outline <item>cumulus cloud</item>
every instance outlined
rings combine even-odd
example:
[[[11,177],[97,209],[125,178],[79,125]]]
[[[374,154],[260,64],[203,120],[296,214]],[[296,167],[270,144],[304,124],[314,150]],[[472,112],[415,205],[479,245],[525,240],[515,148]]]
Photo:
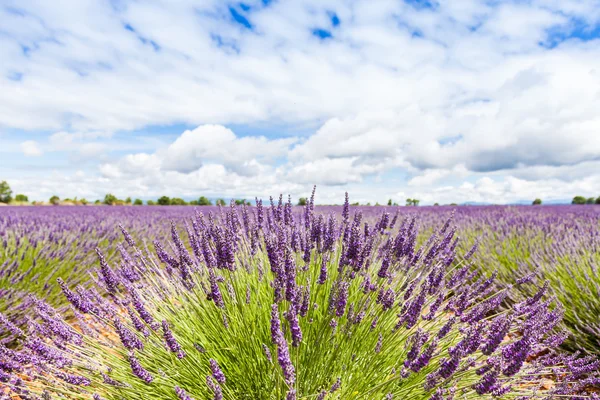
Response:
[[[191,172],[201,167],[206,162],[217,162],[241,175],[252,176],[260,172],[260,161],[270,162],[278,157],[283,157],[290,146],[296,139],[281,139],[269,140],[263,136],[237,137],[231,130],[220,125],[204,125],[192,130],[187,130],[180,136],[167,148],[163,157],[163,167],[168,170],[183,172]]]
[[[73,181],[89,182],[89,188],[130,187],[142,194],[169,191],[254,194],[277,190],[304,192],[313,182],[327,187],[325,195],[333,197],[348,189],[373,202],[376,196],[392,196],[402,191],[406,196],[459,201],[461,197],[502,202],[514,201],[534,190],[559,198],[570,197],[575,190],[593,192],[600,151],[600,92],[600,45],[592,33],[600,22],[600,9],[594,0],[545,0],[494,2],[479,0],[436,2],[433,8],[406,1],[350,2],[341,0],[273,1],[249,0],[246,8],[217,1],[77,2],[54,4],[34,0],[8,1],[0,14],[6,34],[0,40],[0,109],[0,127],[13,130],[57,132],[29,148],[29,156],[66,151],[75,165],[92,160],[100,165]],[[177,124],[198,128],[177,132],[178,136],[140,146],[122,140],[129,130],[136,141],[148,126]],[[243,134],[227,127],[254,124],[317,127],[302,134]],[[241,23],[231,16],[230,6],[245,19]]]
[[[28,140],[21,143],[21,150],[25,156],[30,157],[38,157],[44,154],[42,150],[37,142],[32,140]]]

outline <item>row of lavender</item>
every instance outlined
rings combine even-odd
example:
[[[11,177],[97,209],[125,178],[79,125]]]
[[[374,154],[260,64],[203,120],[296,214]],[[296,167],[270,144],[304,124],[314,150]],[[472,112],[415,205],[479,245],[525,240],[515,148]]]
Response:
[[[39,229],[49,220],[41,216],[35,225],[13,215],[4,219],[4,258],[25,264],[3,270],[5,279],[12,279],[13,296],[4,303],[13,314],[19,299],[28,299],[27,326],[17,326],[18,316],[4,317],[4,328],[11,333],[5,342],[19,345],[18,351],[3,347],[1,368],[6,387],[25,396],[66,396],[70,398],[135,398],[140,391],[156,398],[292,398],[310,396],[317,398],[424,398],[559,395],[582,391],[595,382],[596,359],[561,355],[552,351],[566,336],[557,329],[564,310],[547,295],[548,287],[523,264],[510,273],[503,271],[498,276],[515,283],[514,288],[477,270],[477,266],[503,266],[502,261],[485,254],[493,239],[511,243],[515,237],[534,238],[542,232],[558,243],[555,233],[570,234],[592,227],[596,217],[575,211],[552,211],[536,216],[523,210],[489,209],[458,209],[457,226],[445,221],[450,209],[421,210],[418,223],[407,209],[357,209],[351,216],[347,209],[314,208],[311,203],[302,211],[282,203],[267,208],[203,209],[206,215],[195,215],[187,209],[104,210],[89,217],[88,224],[73,225],[86,213],[80,209],[57,212],[58,229]],[[14,249],[55,241],[31,257],[51,261],[72,237],[76,246],[60,255],[72,261],[71,251],[81,257],[63,271],[61,285],[72,312],[56,298],[49,299],[59,310],[39,299],[53,286],[50,279],[37,296],[15,295],[29,275],[22,277],[29,256],[15,256]],[[87,259],[100,246],[100,270],[92,286],[79,285],[98,263]],[[116,236],[118,221],[129,230],[124,243]],[[549,377],[555,382],[550,392],[542,390]],[[176,224],[186,230],[186,245],[178,233]],[[119,250],[105,262],[106,249]],[[541,220],[545,222],[522,229],[522,224]],[[548,248],[546,236],[539,249],[544,255]],[[476,236],[479,241],[479,252],[470,248]],[[21,381],[22,374],[37,378],[32,382]],[[535,256],[522,259],[535,265]],[[468,240],[457,239],[456,230]]]

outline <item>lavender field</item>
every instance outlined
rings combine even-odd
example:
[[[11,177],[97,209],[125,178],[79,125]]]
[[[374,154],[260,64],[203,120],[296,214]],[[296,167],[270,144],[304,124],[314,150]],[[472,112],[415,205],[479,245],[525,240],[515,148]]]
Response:
[[[319,206],[310,200],[305,208],[281,201],[253,206],[207,207],[2,207],[0,216],[0,398],[42,399],[322,399],[597,398],[600,345],[600,206],[381,207]]]

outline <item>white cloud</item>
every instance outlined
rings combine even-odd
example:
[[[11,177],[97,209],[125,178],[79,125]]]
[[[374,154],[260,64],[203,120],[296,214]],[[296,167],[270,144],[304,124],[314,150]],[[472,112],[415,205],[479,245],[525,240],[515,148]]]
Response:
[[[285,139],[269,140],[263,136],[243,137],[239,138],[231,130],[219,125],[204,125],[192,130],[187,130],[170,145],[165,151],[163,165],[166,170],[173,170],[181,172],[190,172],[200,168],[205,162],[218,162],[239,174],[252,176],[258,173],[260,169],[260,161],[271,161],[276,158],[285,156],[288,148],[296,139]]]
[[[44,154],[42,150],[37,142],[32,140],[28,140],[21,143],[21,150],[25,156],[30,157],[38,157]]]
[[[72,164],[101,164],[72,179],[91,191],[130,187],[138,193],[267,193],[271,190],[304,192],[313,182],[327,187],[325,197],[351,189],[370,201],[404,192],[405,196],[455,200],[469,197],[497,202],[512,201],[536,191],[557,197],[593,191],[600,151],[600,95],[600,39],[585,41],[574,38],[556,44],[555,38],[575,32],[583,20],[591,26],[600,22],[600,9],[594,0],[546,0],[495,2],[472,0],[441,2],[434,10],[418,9],[403,1],[349,2],[341,0],[277,1],[264,8],[261,0],[249,0],[251,31],[233,22],[225,2],[163,1],[123,3],[86,1],[51,4],[37,0],[11,1],[0,12],[6,34],[0,40],[0,107],[0,128],[57,132],[29,147],[29,156],[67,151]],[[199,126],[164,144],[146,141],[144,145],[123,141],[123,131],[136,130],[138,136],[146,126],[176,124]],[[241,134],[225,127],[247,124],[318,127],[311,134],[284,138],[271,134]],[[320,40],[310,33],[314,28],[330,29],[333,39]],[[333,28],[326,12],[334,10],[341,24]],[[19,148],[22,138],[13,144],[3,139],[4,148]]]

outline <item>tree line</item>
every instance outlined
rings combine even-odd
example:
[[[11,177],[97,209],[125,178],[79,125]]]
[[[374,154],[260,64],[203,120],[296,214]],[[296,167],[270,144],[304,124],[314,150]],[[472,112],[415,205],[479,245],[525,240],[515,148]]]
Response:
[[[103,205],[130,205],[139,206],[144,205],[144,201],[138,198],[132,200],[131,197],[120,199],[110,193],[105,195],[104,199],[91,202],[83,198],[66,198],[62,199],[55,195],[49,198],[48,203],[53,205],[68,204],[85,205],[90,204]],[[161,196],[156,200],[147,200],[146,205],[182,205],[205,206],[212,206],[213,202],[205,196],[201,196],[197,199],[189,201],[176,197]],[[16,194],[13,198],[13,193],[9,185],[5,180],[0,183],[0,203],[29,203],[28,195],[23,194]],[[595,204],[600,205],[600,197],[586,197],[578,195],[572,199],[571,204],[576,205],[588,205]],[[405,206],[419,206],[420,199],[406,198]],[[234,199],[235,205],[251,205],[250,201],[243,199]],[[307,205],[307,197],[300,197],[296,205],[303,206]],[[214,203],[214,205],[227,206],[227,202],[223,198],[219,198]],[[387,206],[398,206],[399,204],[391,199],[388,199]],[[536,198],[531,205],[542,205],[542,199]],[[361,205],[357,202],[351,204],[355,206]],[[450,206],[457,206],[457,203],[451,203]],[[362,205],[371,206],[370,202]],[[377,203],[374,205],[378,206],[381,204]],[[438,206],[438,202],[433,205]]]

